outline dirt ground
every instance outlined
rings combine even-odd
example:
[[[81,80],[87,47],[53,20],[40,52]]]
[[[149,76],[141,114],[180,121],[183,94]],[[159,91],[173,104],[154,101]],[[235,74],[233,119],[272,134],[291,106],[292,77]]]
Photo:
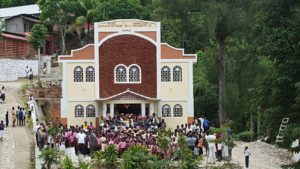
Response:
[[[287,150],[276,147],[273,145],[258,141],[254,141],[256,142],[245,143],[247,142],[236,142],[237,146],[233,150],[233,162],[237,162],[238,163],[242,166],[244,166],[244,155],[243,153],[245,146],[248,146],[250,151],[251,151],[250,160],[250,164],[249,168],[252,169],[281,169],[281,165],[287,164],[291,162],[291,155]]]

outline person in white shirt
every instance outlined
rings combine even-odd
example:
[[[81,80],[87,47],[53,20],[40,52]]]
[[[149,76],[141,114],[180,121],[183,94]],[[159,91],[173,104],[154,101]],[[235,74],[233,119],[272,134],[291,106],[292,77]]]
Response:
[[[29,77],[29,70],[30,70],[28,66],[27,65],[25,69],[26,77]]]
[[[38,136],[37,132],[38,128],[42,127],[41,126],[36,118],[36,123],[33,129],[36,137],[36,143],[38,147]]]
[[[202,115],[198,120],[199,120],[201,131],[202,129],[202,133],[204,130],[203,125],[204,119]]]
[[[247,146],[246,146],[244,150],[245,160],[245,167],[248,168],[249,168],[249,157],[251,154],[251,153]]]
[[[76,136],[79,149],[80,153],[83,155],[85,155],[85,144],[86,134],[82,132],[84,131],[81,129],[79,133],[78,132]]]

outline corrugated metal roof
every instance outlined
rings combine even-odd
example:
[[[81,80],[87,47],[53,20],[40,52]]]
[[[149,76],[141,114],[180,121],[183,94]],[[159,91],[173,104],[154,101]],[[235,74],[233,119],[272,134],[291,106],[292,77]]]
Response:
[[[39,14],[40,12],[39,6],[36,4],[32,5],[30,5],[14,7],[6,8],[1,8],[0,11],[0,18],[9,17],[22,14]]]

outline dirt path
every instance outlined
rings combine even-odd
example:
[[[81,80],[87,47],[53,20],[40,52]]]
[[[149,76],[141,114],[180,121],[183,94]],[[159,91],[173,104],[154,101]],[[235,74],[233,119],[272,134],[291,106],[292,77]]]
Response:
[[[3,142],[0,142],[0,169],[30,169],[30,143],[32,139],[26,127],[19,127],[21,126],[12,127],[11,113],[9,117],[10,121],[9,127],[5,128],[4,138]],[[22,105],[21,97],[19,93],[22,83],[19,81],[15,82],[6,82],[8,83],[0,82],[0,86],[6,86],[6,99],[5,103],[0,104],[0,119],[5,122],[5,115],[6,111],[11,111],[11,106],[17,107],[18,105]]]
[[[233,150],[233,161],[237,162],[242,166],[244,166],[244,157],[243,153],[245,146],[248,146],[250,151],[251,151],[250,162],[250,169],[281,169],[281,165],[288,164],[291,160],[290,154],[286,150],[278,148],[273,145],[268,144],[263,142],[256,141],[256,142],[247,143],[243,142],[236,142],[237,146]]]

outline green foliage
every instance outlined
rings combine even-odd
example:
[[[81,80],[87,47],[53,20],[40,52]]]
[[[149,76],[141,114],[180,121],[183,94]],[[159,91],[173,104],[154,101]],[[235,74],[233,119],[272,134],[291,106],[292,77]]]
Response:
[[[0,8],[3,8],[12,7],[26,5],[34,4],[35,2],[35,0],[0,0]]]
[[[79,161],[79,165],[80,169],[91,169],[91,167],[90,163],[81,161]]]
[[[242,169],[243,167],[238,164],[232,163],[225,163],[220,166],[214,166],[213,169]]]
[[[245,131],[240,133],[239,133],[234,136],[235,138],[242,141],[249,142],[251,141],[251,135],[254,133],[250,131]]]
[[[63,169],[76,169],[76,168],[72,162],[72,161],[67,155],[63,161],[62,160],[62,165]]]
[[[36,24],[32,27],[31,32],[31,33],[29,41],[33,47],[33,48],[37,49],[43,47],[45,44],[45,40],[47,36],[48,32],[46,27],[42,24]]]
[[[158,135],[158,144],[159,148],[160,148],[166,152],[168,150],[169,150],[170,147],[169,146],[171,142],[170,138],[171,134],[171,130],[169,128],[168,130],[162,129],[163,130],[159,130]]]
[[[300,161],[297,162],[292,164],[287,165],[283,165],[282,168],[283,169],[299,169],[300,167]]]
[[[117,165],[116,160],[117,162],[118,153],[115,145],[112,144],[107,147],[106,148],[103,152],[101,151],[95,151],[93,155],[96,162],[96,165],[101,166],[105,166],[112,169],[116,167]]]
[[[44,148],[43,150],[42,148],[41,155],[40,153],[39,157],[44,163],[42,164],[48,168],[46,169],[51,169],[52,164],[58,164],[59,162],[59,155],[55,149],[49,148]]]
[[[148,150],[144,147],[136,145],[132,146],[126,151],[122,154],[122,159],[123,159],[121,163],[121,169],[143,169],[147,168],[147,163],[149,159],[149,154]]]
[[[95,21],[109,20],[114,19],[135,19],[140,18],[140,15],[143,9],[143,8],[139,0],[109,0],[111,1],[103,0],[99,0],[95,12],[99,14],[95,16]]]
[[[179,153],[175,155],[180,159],[180,163],[179,165],[181,169],[194,169],[198,168],[195,159],[193,151],[189,149],[186,143],[186,137],[184,135],[180,135],[178,139],[178,143],[180,148],[178,152]],[[200,160],[196,161],[199,162],[200,162]]]

